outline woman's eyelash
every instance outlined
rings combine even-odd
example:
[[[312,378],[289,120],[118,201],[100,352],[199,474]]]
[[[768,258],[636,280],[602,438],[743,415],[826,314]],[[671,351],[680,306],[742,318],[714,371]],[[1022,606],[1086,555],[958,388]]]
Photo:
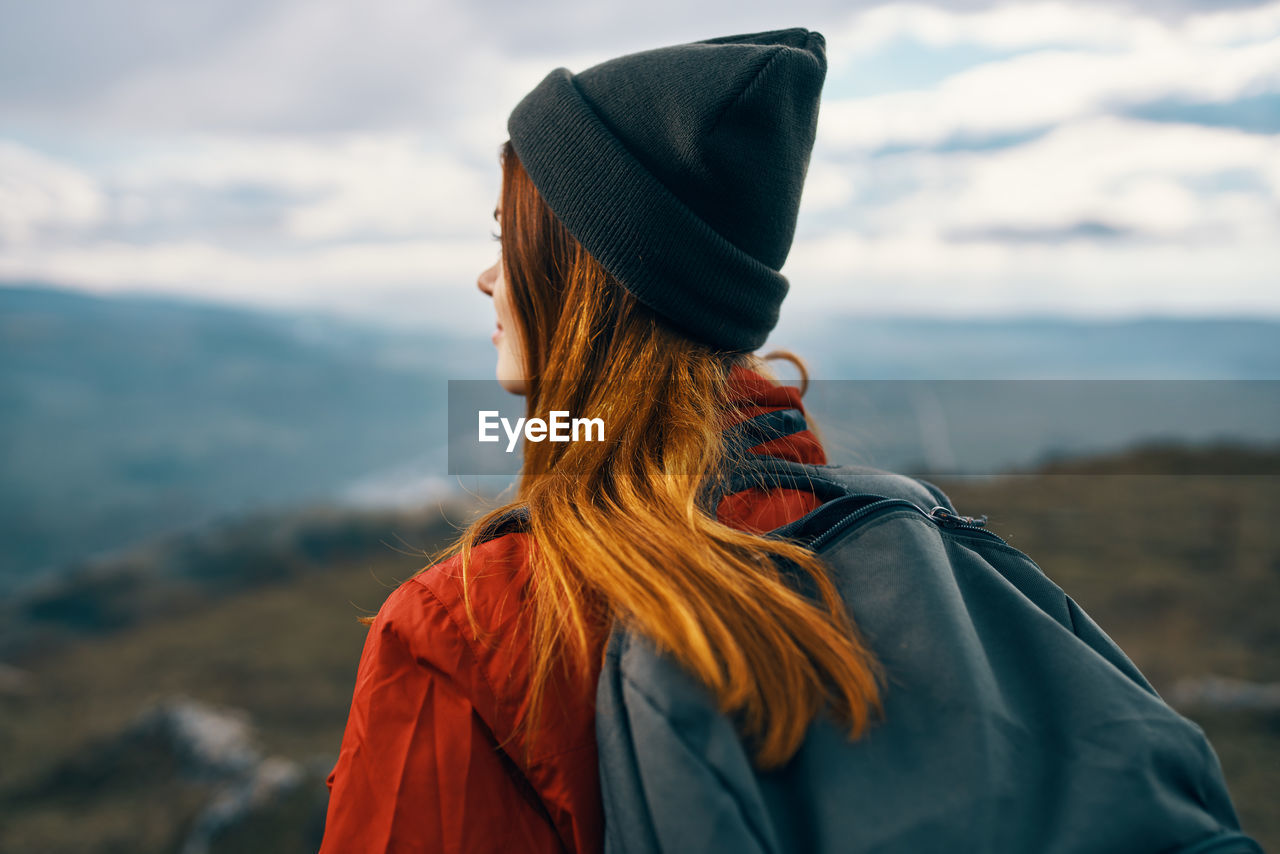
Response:
[[[501,235],[495,232],[491,232],[491,236],[493,240],[500,241],[501,239]]]

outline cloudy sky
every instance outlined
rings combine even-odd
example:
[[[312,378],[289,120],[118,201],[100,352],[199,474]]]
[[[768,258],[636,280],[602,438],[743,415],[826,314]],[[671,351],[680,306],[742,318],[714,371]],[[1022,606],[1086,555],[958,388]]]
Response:
[[[490,235],[506,116],[520,97],[557,65],[577,70],[622,53],[727,34],[805,25],[827,36],[830,66],[797,236],[785,272],[793,283],[787,311],[926,315],[1059,314],[1115,317],[1143,314],[1280,316],[1280,2],[958,2],[935,4],[794,0],[761,4],[716,0],[687,9],[683,0],[632,2],[447,0],[0,0],[0,280],[48,282],[100,292],[164,292],[245,304],[315,308],[415,324],[490,324],[475,302],[474,278],[496,255]]]

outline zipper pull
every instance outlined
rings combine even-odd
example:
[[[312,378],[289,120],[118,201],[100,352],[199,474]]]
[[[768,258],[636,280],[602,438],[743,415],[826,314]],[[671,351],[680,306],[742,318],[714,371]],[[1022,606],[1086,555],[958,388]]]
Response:
[[[930,516],[939,524],[945,527],[973,527],[980,528],[985,527],[988,518],[985,514],[979,517],[972,517],[956,514],[941,506],[934,506],[930,512]]]

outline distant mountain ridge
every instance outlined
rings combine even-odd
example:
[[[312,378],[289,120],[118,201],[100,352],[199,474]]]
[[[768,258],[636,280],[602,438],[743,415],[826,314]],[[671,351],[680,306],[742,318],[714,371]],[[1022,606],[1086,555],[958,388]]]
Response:
[[[0,458],[4,476],[0,496],[0,538],[7,544],[0,558],[0,590],[30,572],[232,512],[330,499],[350,482],[441,445],[444,434],[443,402],[446,380],[493,356],[491,344],[424,335],[393,334],[356,325],[156,298],[102,298],[65,291],[0,288]]]
[[[53,567],[224,515],[326,501],[404,502],[458,482],[444,475],[446,380],[490,376],[493,345],[455,332],[390,330],[321,316],[258,311],[155,296],[100,296],[13,282],[0,290],[0,504],[0,592]],[[789,346],[808,360],[817,379],[981,379],[1038,377],[1280,379],[1280,323],[1262,319],[1147,320],[1104,322],[1046,319],[980,320],[832,318],[822,322],[793,318],[778,329],[769,346]]]
[[[789,347],[810,363],[817,378],[834,380],[863,379],[1047,379],[1280,380],[1280,320],[1253,318],[1177,318],[1155,317],[1091,320],[1035,316],[1009,319],[979,319],[868,317],[784,318],[767,347]]]

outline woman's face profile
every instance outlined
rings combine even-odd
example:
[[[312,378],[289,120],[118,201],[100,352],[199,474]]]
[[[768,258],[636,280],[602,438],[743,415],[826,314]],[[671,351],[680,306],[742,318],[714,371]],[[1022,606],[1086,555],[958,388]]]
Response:
[[[507,284],[501,254],[498,260],[478,277],[477,284],[481,292],[492,297],[496,316],[496,327],[491,337],[497,349],[496,377],[500,385],[507,391],[514,394],[526,394],[526,381],[523,350],[514,316],[514,310]],[[500,208],[495,210],[495,219],[500,213]]]

